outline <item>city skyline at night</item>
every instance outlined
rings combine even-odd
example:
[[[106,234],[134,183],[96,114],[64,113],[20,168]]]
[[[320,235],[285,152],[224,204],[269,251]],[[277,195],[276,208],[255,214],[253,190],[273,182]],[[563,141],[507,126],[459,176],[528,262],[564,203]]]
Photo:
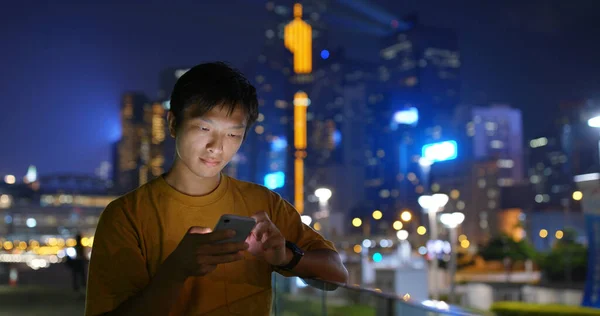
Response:
[[[12,48],[5,52],[1,90],[3,97],[0,107],[4,113],[0,122],[0,132],[18,136],[3,138],[0,144],[4,154],[0,160],[0,174],[24,175],[29,165],[36,165],[41,174],[62,173],[92,173],[104,161],[111,161],[112,143],[120,138],[119,103],[123,91],[141,91],[152,99],[157,97],[158,75],[162,69],[179,65],[191,65],[207,60],[223,59],[239,67],[260,53],[265,35],[261,19],[266,13],[263,2],[240,2],[234,4],[152,5],[146,9],[150,23],[129,14],[138,8],[132,4],[123,4],[118,11],[109,6],[55,4],[30,10],[23,5],[13,4],[3,13],[12,12],[3,19],[6,45]],[[422,24],[454,29],[458,35],[461,54],[461,102],[483,106],[493,101],[507,103],[523,111],[525,138],[545,128],[531,122],[545,109],[556,107],[563,100],[585,99],[597,96],[593,70],[598,62],[584,43],[597,27],[589,12],[598,4],[586,2],[575,8],[564,8],[557,2],[534,2],[521,6],[516,3],[500,8],[490,5],[473,6],[463,12],[453,5],[443,4],[435,10],[427,10],[417,3],[396,4],[379,1],[378,5],[397,17],[418,12]],[[378,36],[360,30],[334,26],[331,31],[331,52],[342,46],[347,55],[355,59],[372,60],[378,58]],[[207,13],[212,11],[226,13],[238,23],[226,24]],[[489,20],[476,29],[468,26],[480,19]],[[497,22],[505,17],[510,17],[502,27]],[[32,37],[40,39],[24,42],[23,38]],[[177,11],[178,15],[168,14]]]

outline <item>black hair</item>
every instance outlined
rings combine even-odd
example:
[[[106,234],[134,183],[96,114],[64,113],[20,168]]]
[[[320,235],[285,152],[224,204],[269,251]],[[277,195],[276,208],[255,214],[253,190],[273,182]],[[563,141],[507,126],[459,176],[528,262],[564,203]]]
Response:
[[[174,128],[178,128],[183,120],[187,110],[193,105],[193,112],[188,114],[193,117],[200,117],[211,110],[216,106],[227,107],[229,115],[239,107],[246,113],[246,132],[258,117],[258,103],[256,89],[240,71],[222,62],[211,62],[197,65],[189,70],[178,79],[172,91],[170,103],[170,110],[174,118]]]

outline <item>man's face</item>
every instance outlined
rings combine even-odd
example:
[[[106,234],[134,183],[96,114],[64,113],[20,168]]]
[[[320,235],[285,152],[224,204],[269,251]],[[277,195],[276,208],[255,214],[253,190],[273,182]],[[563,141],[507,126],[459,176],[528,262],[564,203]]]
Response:
[[[178,159],[195,175],[202,178],[208,178],[217,176],[238,151],[243,141],[246,125],[246,116],[243,110],[237,109],[228,115],[228,107],[217,106],[200,117],[192,118],[185,118],[176,133],[176,147]]]

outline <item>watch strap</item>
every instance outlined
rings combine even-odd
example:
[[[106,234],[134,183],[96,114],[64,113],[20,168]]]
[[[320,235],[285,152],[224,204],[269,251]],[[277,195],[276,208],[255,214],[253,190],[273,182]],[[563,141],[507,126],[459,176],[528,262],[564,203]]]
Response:
[[[285,265],[281,266],[277,266],[277,268],[284,270],[292,270],[299,262],[302,257],[303,257],[304,253],[298,246],[293,243],[287,240],[285,246],[292,251],[293,256],[290,262]]]

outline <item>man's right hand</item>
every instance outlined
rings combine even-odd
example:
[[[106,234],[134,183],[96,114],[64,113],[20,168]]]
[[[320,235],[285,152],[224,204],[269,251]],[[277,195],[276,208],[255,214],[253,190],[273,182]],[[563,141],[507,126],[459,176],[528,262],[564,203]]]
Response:
[[[189,229],[177,247],[166,260],[171,271],[178,279],[184,280],[191,276],[203,276],[215,270],[218,264],[233,262],[240,260],[244,258],[243,252],[248,248],[248,244],[244,242],[240,243],[223,243],[219,244],[215,243],[235,236],[235,231],[231,230],[226,230],[213,232],[209,228],[194,226]]]

